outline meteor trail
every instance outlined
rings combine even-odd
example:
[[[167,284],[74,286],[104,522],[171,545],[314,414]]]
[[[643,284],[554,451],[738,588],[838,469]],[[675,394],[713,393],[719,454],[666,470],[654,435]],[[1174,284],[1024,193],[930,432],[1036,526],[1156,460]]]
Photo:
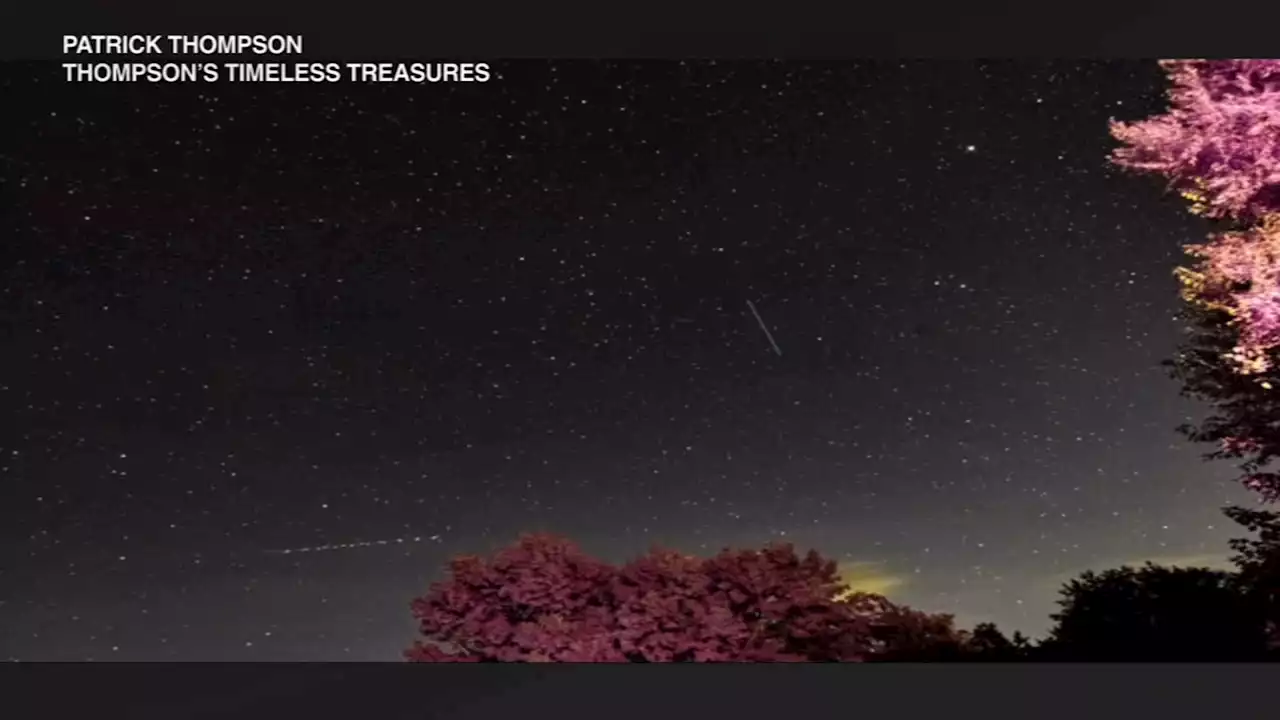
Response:
[[[279,554],[286,555],[304,553],[310,553],[381,546],[385,546],[432,541],[438,542],[441,538],[440,534],[429,536],[418,536],[370,541],[362,541],[356,542],[270,550],[265,551],[270,554]]]
[[[759,325],[765,334],[777,355],[781,357],[782,352],[770,331],[761,317],[754,304],[751,300],[746,300],[747,304],[758,322]]]

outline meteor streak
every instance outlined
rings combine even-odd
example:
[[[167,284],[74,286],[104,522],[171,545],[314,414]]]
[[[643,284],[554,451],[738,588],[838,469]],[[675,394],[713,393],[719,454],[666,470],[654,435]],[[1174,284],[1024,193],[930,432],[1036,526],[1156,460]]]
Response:
[[[757,320],[759,325],[765,334],[777,355],[781,357],[782,352],[775,339],[758,312],[754,304],[751,300],[747,300],[747,305]]]
[[[267,554],[274,554],[287,555],[305,553],[311,553],[362,548],[419,543],[428,541],[439,542],[441,538],[441,535],[416,536],[368,541],[360,541],[348,543],[329,544],[316,546],[266,550]]]

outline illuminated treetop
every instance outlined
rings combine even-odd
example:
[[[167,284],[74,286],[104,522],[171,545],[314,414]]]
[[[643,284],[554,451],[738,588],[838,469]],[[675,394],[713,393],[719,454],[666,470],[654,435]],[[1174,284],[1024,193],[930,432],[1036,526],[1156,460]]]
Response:
[[[790,545],[772,545],[761,550],[726,550],[706,560],[659,548],[618,568],[591,558],[566,539],[546,535],[530,535],[488,559],[463,557],[453,560],[451,577],[432,586],[425,596],[414,601],[413,611],[424,639],[405,654],[410,660],[433,662],[738,662],[863,661],[958,647],[962,639],[949,616],[923,614],[869,594],[847,594],[833,563],[812,552],[800,557]]]
[[[1174,189],[1193,201],[1193,211],[1211,217],[1251,221],[1280,210],[1280,60],[1162,60],[1173,86],[1169,91],[1170,109],[1165,114],[1129,123],[1112,121],[1111,133],[1124,144],[1114,152],[1112,160],[1121,167],[1166,175]]]

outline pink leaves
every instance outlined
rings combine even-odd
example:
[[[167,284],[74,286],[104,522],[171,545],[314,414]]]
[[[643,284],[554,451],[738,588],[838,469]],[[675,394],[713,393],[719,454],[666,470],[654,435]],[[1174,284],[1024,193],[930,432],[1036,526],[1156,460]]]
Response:
[[[1124,144],[1113,153],[1113,161],[1122,167],[1167,176],[1176,190],[1194,195],[1196,210],[1212,217],[1234,217],[1255,220],[1276,209],[1280,194],[1280,60],[1171,60],[1162,62],[1174,87],[1169,91],[1170,109],[1166,114],[1131,123],[1112,122],[1111,133]]]
[[[1269,353],[1280,346],[1280,215],[1271,215],[1257,226],[1240,232],[1221,233],[1207,243],[1187,247],[1187,253],[1199,260],[1195,271],[1196,285],[1187,297],[1191,301],[1226,310],[1239,331],[1239,343],[1229,357],[1238,367],[1241,374],[1256,374],[1270,369]]]
[[[588,610],[602,578],[609,578],[608,567],[580,553],[571,543],[550,536],[528,536],[496,555],[490,563],[474,557],[457,558],[451,565],[452,580],[434,585],[426,596],[414,601],[411,608],[423,635],[442,643],[463,647],[481,659],[504,660],[535,659],[535,655],[554,660],[556,652],[570,652],[575,627],[590,627],[594,618]],[[410,658],[431,661],[440,659],[440,653],[416,650],[410,650]],[[565,616],[575,613],[581,616],[570,620]]]
[[[1241,483],[1248,489],[1258,494],[1264,502],[1275,502],[1280,501],[1280,474],[1259,472],[1247,474]]]
[[[1239,456],[1259,452],[1262,448],[1261,444],[1257,439],[1240,437],[1226,437],[1221,442],[1221,451],[1224,456]]]
[[[1192,201],[1192,211],[1216,218],[1227,218],[1257,226],[1242,232],[1223,233],[1208,243],[1188,248],[1199,263],[1182,276],[1201,284],[1189,287],[1189,299],[1229,311],[1242,334],[1241,344],[1231,358],[1247,374],[1267,368],[1266,352],[1280,344],[1280,222],[1267,217],[1280,210],[1280,60],[1188,60],[1162,62],[1174,87],[1169,92],[1171,107],[1167,113],[1134,123],[1112,123],[1112,134],[1124,144],[1113,153],[1113,161],[1122,167],[1165,175],[1173,186]]]
[[[569,541],[549,536],[527,536],[489,561],[462,557],[451,564],[452,579],[436,584],[411,607],[429,644],[419,643],[405,654],[412,661],[439,662],[477,661],[666,662],[860,661],[886,648],[883,624],[928,625],[927,616],[900,608],[873,596],[856,596],[851,603],[834,599],[843,591],[834,565],[812,552],[800,559],[790,546],[772,546],[761,551],[726,551],[704,560],[659,548],[621,567],[611,567],[582,554]]]
[[[1165,175],[1172,186],[1190,200],[1195,213],[1230,221],[1238,229],[1213,236],[1207,243],[1186,248],[1195,263],[1177,271],[1186,298],[1199,322],[1200,339],[1215,346],[1212,352],[1181,354],[1175,364],[1193,394],[1213,400],[1218,410],[1193,437],[1222,443],[1218,456],[1245,457],[1243,484],[1268,500],[1280,500],[1280,477],[1258,470],[1280,451],[1272,426],[1273,358],[1280,349],[1280,60],[1189,60],[1162,62],[1173,86],[1169,93],[1170,107],[1167,113],[1133,123],[1112,123],[1112,134],[1124,144],[1111,157],[1121,167]],[[1226,319],[1216,336],[1206,325],[1211,317]],[[1213,338],[1234,335],[1233,348]],[[1242,387],[1231,375],[1247,380]]]

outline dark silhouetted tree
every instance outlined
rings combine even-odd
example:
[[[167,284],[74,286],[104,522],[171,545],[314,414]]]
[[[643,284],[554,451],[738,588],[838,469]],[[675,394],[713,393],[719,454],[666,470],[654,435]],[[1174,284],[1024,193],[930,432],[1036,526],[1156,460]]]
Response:
[[[1271,512],[1229,506],[1225,511],[1230,518],[1257,536],[1252,538],[1233,539],[1230,544],[1235,553],[1231,560],[1238,570],[1238,579],[1242,592],[1260,607],[1266,619],[1268,640],[1272,651],[1280,650],[1280,514]]]
[[[1280,456],[1280,383],[1280,372],[1275,364],[1255,375],[1240,375],[1226,357],[1237,343],[1238,332],[1224,311],[1192,303],[1185,306],[1182,313],[1186,328],[1186,339],[1172,360],[1166,362],[1173,378],[1180,383],[1184,395],[1206,402],[1210,409],[1209,414],[1197,423],[1186,424],[1179,428],[1190,440],[1211,445],[1213,449],[1205,454],[1208,459],[1230,459],[1239,462],[1242,483],[1268,501],[1280,500],[1280,475],[1268,468],[1273,459]],[[1280,360],[1280,356],[1272,350],[1271,357]]]
[[[934,662],[959,660],[963,653],[966,635],[955,627],[954,618],[946,614],[927,614],[892,603],[882,596],[870,594],[856,594],[846,600],[859,614],[870,620],[870,637],[874,645],[873,659],[879,661],[909,661]]]
[[[964,643],[962,659],[966,661],[991,662],[1016,662],[1030,660],[1033,648],[1029,639],[1020,632],[1015,632],[1012,638],[1005,636],[994,623],[981,623],[976,625],[966,638]]]
[[[658,662],[707,661],[730,662],[871,661],[908,645],[946,634],[949,622],[896,606],[877,596],[856,594],[846,599],[834,564],[811,552],[800,558],[790,546],[771,546],[760,551],[726,551],[704,560],[660,548],[617,568],[587,556],[567,540],[545,535],[527,536],[489,560],[467,556],[452,561],[450,579],[437,583],[411,605],[424,638],[405,654],[412,661],[500,662],[505,661]]]
[[[1239,589],[1232,574],[1203,568],[1167,568],[1148,563],[1140,568],[1123,567],[1099,573],[1088,572],[1069,582],[1062,590],[1061,611],[1052,616],[1056,623],[1043,647],[1051,660],[1123,661],[1218,661],[1262,659],[1266,650],[1265,618]]]

